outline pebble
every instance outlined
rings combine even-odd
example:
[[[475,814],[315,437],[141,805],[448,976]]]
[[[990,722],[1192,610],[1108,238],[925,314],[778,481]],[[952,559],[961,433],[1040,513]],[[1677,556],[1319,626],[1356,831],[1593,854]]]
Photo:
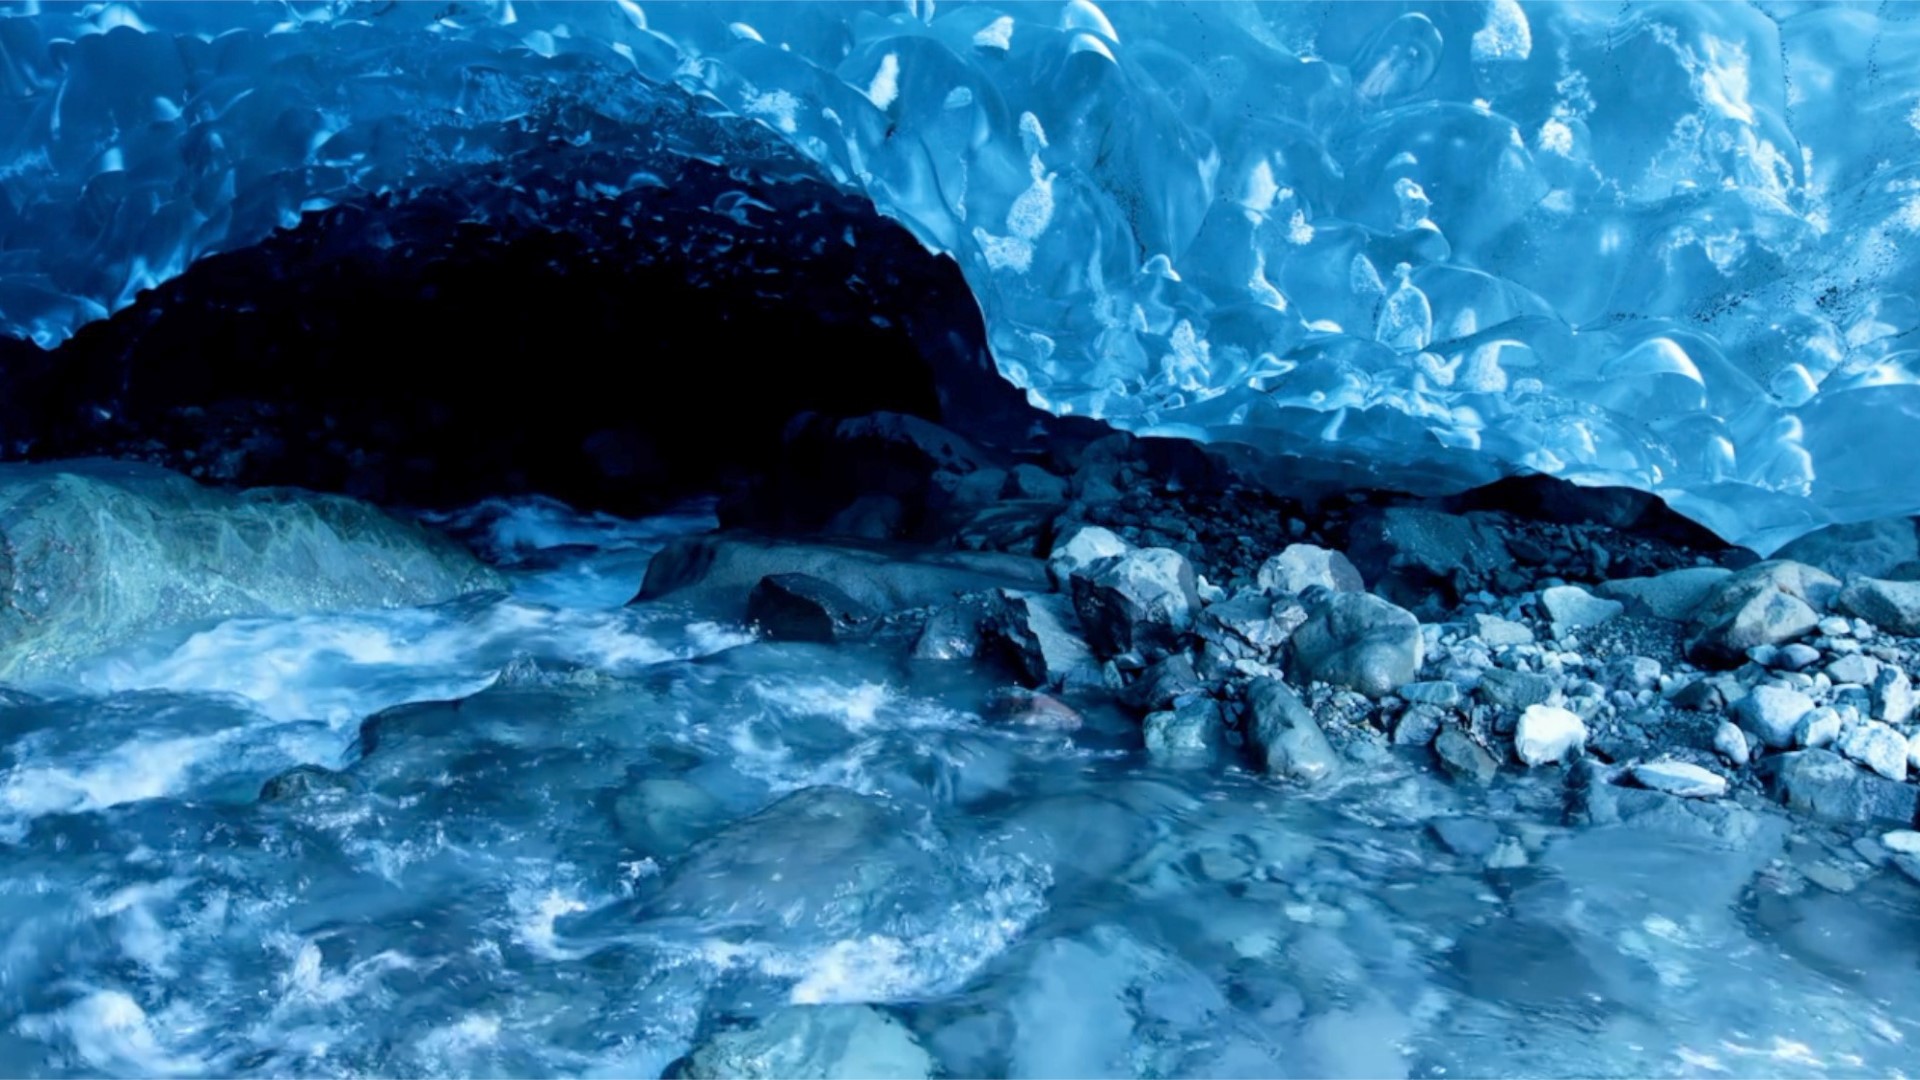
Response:
[[[1531,767],[1563,761],[1568,755],[1584,748],[1588,733],[1586,725],[1578,715],[1564,708],[1538,704],[1528,706],[1521,716],[1515,732],[1515,752],[1520,759]]]
[[[1716,798],[1725,794],[1729,785],[1725,778],[1703,767],[1679,761],[1654,761],[1635,766],[1632,771],[1633,778],[1647,788],[1686,798]]]

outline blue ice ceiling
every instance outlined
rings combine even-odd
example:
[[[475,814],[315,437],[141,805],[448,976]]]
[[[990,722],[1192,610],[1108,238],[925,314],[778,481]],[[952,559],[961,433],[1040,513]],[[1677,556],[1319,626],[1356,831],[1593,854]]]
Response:
[[[1919,511],[1920,8],[1758,4],[1285,4],[615,3],[0,5],[0,308],[0,329],[50,346],[206,253],[248,244],[316,208],[514,162],[532,141],[603,138],[610,125],[645,147],[765,171],[806,170],[857,193],[959,263],[981,306],[998,369],[1040,406],[1129,428],[1340,458],[1380,473],[1473,479],[1522,468],[1653,491],[1728,536],[1766,549],[1824,522]],[[575,188],[582,203],[659,180],[644,171]],[[763,228],[742,192],[715,192],[715,212]],[[725,125],[678,124],[688,111],[739,118]]]

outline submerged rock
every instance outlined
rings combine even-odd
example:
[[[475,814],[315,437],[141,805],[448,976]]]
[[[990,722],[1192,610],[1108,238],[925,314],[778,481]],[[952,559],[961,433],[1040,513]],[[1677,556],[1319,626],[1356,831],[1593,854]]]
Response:
[[[1489,784],[1499,771],[1499,764],[1492,754],[1459,726],[1449,725],[1442,730],[1433,742],[1433,750],[1445,770],[1457,780],[1465,780],[1481,785]]]
[[[257,797],[262,802],[286,802],[312,798],[324,800],[338,799],[363,790],[360,782],[351,775],[312,764],[301,764],[266,780]]]
[[[1790,808],[1830,823],[1913,827],[1920,804],[1920,789],[1865,772],[1831,751],[1814,749],[1782,754],[1765,761],[1775,795]]]
[[[678,777],[645,777],[632,782],[615,799],[613,808],[616,821],[626,842],[647,854],[664,857],[676,855],[717,830],[726,822],[726,809],[717,798],[696,784]]]
[[[1324,779],[1339,771],[1339,759],[1311,712],[1291,687],[1278,679],[1265,678],[1254,680],[1246,692],[1249,714],[1247,726],[1248,740],[1267,774],[1313,783]]]
[[[766,576],[756,585],[748,598],[747,619],[771,640],[832,643],[863,635],[869,627],[874,613],[834,584],[806,574],[790,573]]]
[[[228,492],[205,488],[178,474],[146,465],[89,460],[58,465],[0,465],[0,585],[7,601],[0,607],[0,679],[32,679],[149,633],[209,618],[417,605],[502,586],[502,579],[454,543],[351,498],[279,489]]]
[[[1418,620],[1409,612],[1367,593],[1338,593],[1327,596],[1311,608],[1307,619],[1291,636],[1292,656],[1303,680],[1324,682],[1354,690],[1373,698],[1380,698],[1417,679],[1425,647]]]
[[[937,1074],[933,1060],[903,1024],[873,1006],[861,1004],[794,1005],[779,1010],[753,1024],[714,1032],[669,1070],[667,1075],[695,1080],[903,1080],[929,1078]]]

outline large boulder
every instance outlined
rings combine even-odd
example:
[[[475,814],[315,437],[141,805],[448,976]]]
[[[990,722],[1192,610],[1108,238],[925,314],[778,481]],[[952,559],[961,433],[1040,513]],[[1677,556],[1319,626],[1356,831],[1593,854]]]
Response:
[[[1382,697],[1418,678],[1424,646],[1419,623],[1411,613],[1368,593],[1336,593],[1324,596],[1290,638],[1293,661],[1302,679],[1342,686],[1374,698]]]
[[[1859,617],[1892,634],[1907,637],[1920,637],[1920,582],[1861,578],[1852,582],[1838,594],[1833,605],[1839,611]]]
[[[1689,659],[1704,666],[1731,667],[1746,662],[1748,650],[1761,645],[1782,645],[1813,631],[1841,588],[1839,581],[1823,571],[1800,563],[1775,559],[1753,565],[1724,579],[1706,596],[1691,618],[1686,646]]]
[[[870,629],[873,613],[833,583],[806,574],[790,573],[770,575],[760,580],[749,595],[746,620],[772,640],[833,643],[859,637]]]
[[[1376,583],[1384,595],[1413,608],[1422,600],[1437,594],[1449,603],[1513,566],[1513,558],[1503,538],[1495,516],[1481,513],[1460,515],[1413,507],[1394,507],[1354,522],[1346,554],[1365,580]]]
[[[351,498],[279,489],[228,492],[205,488],[178,474],[148,465],[100,461],[0,466],[0,590],[0,680],[28,680],[153,632],[212,618],[427,604],[503,585],[499,576],[449,540]]]
[[[1201,607],[1194,570],[1185,557],[1169,548],[1145,548],[1097,560],[1071,576],[1071,588],[1074,607],[1084,625],[1089,643],[1103,656],[1135,650],[1163,652],[1171,648],[1181,634],[1190,630]]]
[[[1046,590],[1050,585],[1044,564],[1033,558],[989,552],[940,551],[850,540],[811,542],[723,531],[675,540],[658,552],[650,562],[636,602],[671,597],[706,607],[727,618],[743,617],[752,588],[769,575],[799,573],[832,583],[858,604],[878,613],[945,605],[959,595],[1003,587]]]

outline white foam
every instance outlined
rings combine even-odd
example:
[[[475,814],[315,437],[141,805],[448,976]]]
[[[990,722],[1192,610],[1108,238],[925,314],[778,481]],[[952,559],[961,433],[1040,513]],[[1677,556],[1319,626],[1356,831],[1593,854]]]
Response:
[[[201,1061],[166,1047],[147,1013],[128,993],[115,989],[100,989],[89,993],[56,1012],[25,1017],[18,1022],[18,1031],[33,1038],[68,1040],[79,1057],[95,1070],[154,1075],[209,1074],[216,1071]]]

